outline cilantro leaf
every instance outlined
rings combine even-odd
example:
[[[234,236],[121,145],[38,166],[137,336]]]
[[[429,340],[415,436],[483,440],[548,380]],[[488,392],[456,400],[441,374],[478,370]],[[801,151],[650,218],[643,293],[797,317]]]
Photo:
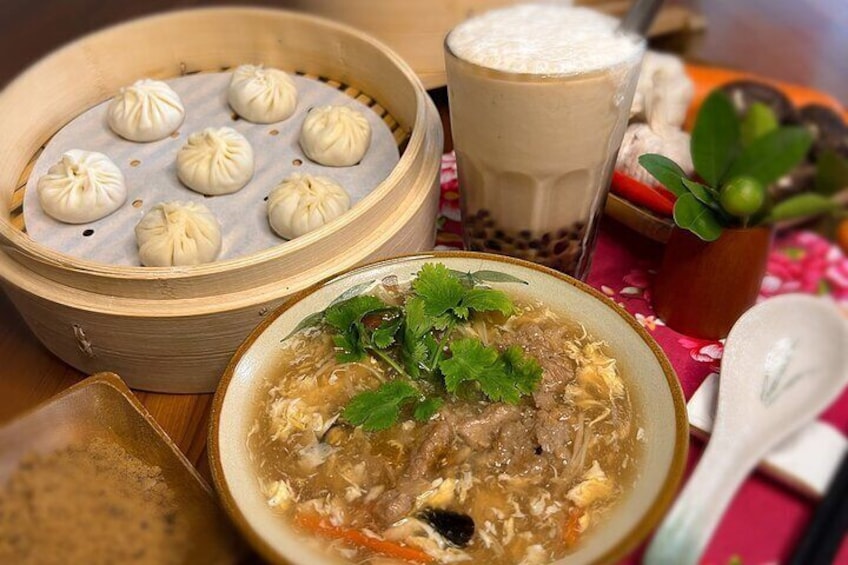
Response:
[[[477,379],[481,390],[490,400],[497,402],[505,402],[511,404],[518,404],[521,394],[508,374],[505,370],[501,361],[490,371],[486,371]]]
[[[429,353],[427,345],[424,341],[416,340],[404,340],[400,352],[401,360],[406,371],[411,377],[416,378],[420,377],[422,368],[426,366],[426,362],[429,357]]]
[[[426,366],[426,362],[430,356],[430,352],[426,338],[430,338],[430,342],[434,341],[429,333],[433,327],[433,321],[424,313],[424,301],[419,297],[412,297],[405,303],[405,310],[406,314],[401,335],[402,337],[400,352],[401,360],[408,374],[415,378],[420,376],[421,368]]]
[[[367,431],[376,431],[388,428],[398,421],[402,410],[407,409],[416,420],[427,421],[437,413],[445,401],[437,395],[427,397],[409,379],[428,378],[434,389],[478,400],[481,393],[490,400],[518,403],[522,395],[530,394],[541,378],[541,369],[536,361],[525,357],[519,347],[512,347],[501,353],[495,347],[486,347],[479,339],[467,338],[450,342],[454,329],[468,320],[475,312],[499,312],[505,316],[513,315],[514,305],[506,294],[477,283],[474,274],[458,275],[441,264],[424,264],[412,284],[413,291],[402,306],[392,306],[373,296],[365,295],[352,296],[331,304],[323,314],[323,320],[332,331],[333,342],[337,348],[337,359],[342,362],[357,361],[368,355],[389,366],[401,378],[386,382],[376,389],[362,392],[352,398],[343,411],[343,417],[353,425],[360,425]],[[449,350],[450,359],[442,359]]]
[[[441,264],[428,264],[422,266],[412,287],[423,304],[423,313],[427,316],[432,327],[438,330],[445,330],[453,324],[467,320],[473,311],[482,312],[497,311],[509,316],[513,310],[512,302],[503,292],[487,288],[474,287],[468,284],[468,279],[460,279],[465,275],[460,275]]]
[[[386,308],[388,307],[383,301],[376,297],[368,295],[360,295],[348,299],[331,306],[325,311],[324,319],[333,328],[340,331],[345,331],[353,324],[358,321],[365,315],[371,312]]]
[[[416,388],[404,380],[393,380],[384,383],[376,390],[365,391],[354,396],[348,403],[343,412],[343,418],[354,425],[361,425],[365,431],[377,431],[389,428],[398,420],[401,406],[406,402],[421,395]]]
[[[429,332],[433,327],[433,321],[425,312],[423,299],[414,295],[405,302],[406,323],[406,327],[410,335],[419,338]]]
[[[424,313],[433,318],[439,318],[458,306],[466,293],[466,287],[442,264],[426,263],[422,267],[412,285],[415,292],[423,299]]]
[[[502,354],[502,358],[505,364],[507,372],[513,379],[516,389],[522,394],[531,394],[539,383],[542,377],[542,369],[538,362],[533,358],[525,355],[521,348],[517,345],[513,345],[506,349]]]
[[[443,399],[436,397],[429,397],[418,402],[414,410],[413,417],[418,421],[426,421],[436,414],[443,404]]]
[[[402,324],[403,320],[402,311],[397,308],[390,308],[385,310],[366,314],[363,318],[361,331],[363,335],[370,336],[369,341],[370,345],[379,349],[386,349],[395,343],[395,337]],[[375,328],[371,323],[366,323],[371,318],[375,318],[377,323]]]
[[[450,344],[451,357],[442,361],[439,367],[445,377],[445,384],[448,392],[455,393],[461,383],[467,381],[479,381],[487,371],[492,371],[498,363],[498,354],[495,349],[486,347],[478,340],[471,338],[463,338]]]
[[[541,378],[541,368],[535,360],[526,358],[519,347],[511,347],[501,355],[494,347],[487,347],[478,340],[471,338],[464,338],[451,343],[450,348],[452,356],[440,363],[439,367],[445,378],[446,389],[454,394],[462,383],[470,381],[476,382],[484,394],[491,400],[517,404],[521,396],[532,392]]]
[[[371,341],[373,345],[379,349],[385,349],[392,345],[395,341],[395,335],[401,323],[402,319],[398,318],[397,320],[390,322],[376,329],[371,336]]]
[[[513,303],[505,293],[493,289],[481,288],[475,288],[468,291],[462,301],[462,305],[470,309],[480,312],[497,311],[506,316],[512,315],[513,309]]]
[[[371,312],[379,311],[389,307],[381,300],[373,296],[365,295],[359,295],[330,306],[325,312],[324,317],[325,322],[337,332],[333,337],[334,345],[341,350],[336,357],[338,361],[342,363],[359,361],[364,357],[366,352],[361,338],[365,335],[364,328],[360,322],[363,316]]]
[[[346,332],[333,336],[333,343],[339,350],[336,355],[336,360],[341,363],[346,363],[360,361],[364,356],[366,352],[359,338],[359,334],[358,329],[354,328]]]
[[[470,309],[461,302],[460,304],[452,308],[451,312],[462,321],[467,320],[470,314]]]

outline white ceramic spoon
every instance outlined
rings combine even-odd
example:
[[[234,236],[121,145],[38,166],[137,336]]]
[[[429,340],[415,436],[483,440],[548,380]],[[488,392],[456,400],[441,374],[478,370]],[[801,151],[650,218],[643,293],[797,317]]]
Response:
[[[848,325],[833,304],[821,298],[803,295],[788,295],[771,299],[753,308],[740,318],[728,336],[723,356],[717,410],[713,432],[701,461],[654,537],[642,561],[646,565],[684,565],[697,563],[730,501],[744,479],[768,451],[818,415],[838,396],[848,382]]]

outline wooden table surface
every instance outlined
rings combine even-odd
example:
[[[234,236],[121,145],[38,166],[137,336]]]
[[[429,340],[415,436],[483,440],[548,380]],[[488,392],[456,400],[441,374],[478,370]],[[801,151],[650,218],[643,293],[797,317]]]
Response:
[[[704,1],[684,0],[679,3],[695,8],[706,16],[708,28],[704,34],[669,37],[657,43],[662,48],[676,50],[694,59],[752,71],[784,80],[810,85],[828,91],[848,106],[848,13],[843,0],[744,0]],[[230,0],[226,2],[194,0],[141,0],[134,2],[102,2],[98,0],[1,0],[0,8],[0,84],[4,84],[38,57],[85,32],[139,15],[168,9],[200,5],[247,3]],[[4,295],[0,295],[0,424],[80,380],[85,376],[53,356],[36,340]],[[205,439],[211,395],[169,395],[138,392],[140,399],[175,442],[208,478]],[[267,1],[249,3],[274,5]]]

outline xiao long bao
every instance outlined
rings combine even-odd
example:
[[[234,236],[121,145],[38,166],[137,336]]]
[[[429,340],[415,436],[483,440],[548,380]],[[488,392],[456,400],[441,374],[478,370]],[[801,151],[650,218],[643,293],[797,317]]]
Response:
[[[177,154],[177,169],[179,180],[189,188],[199,193],[212,196],[233,193],[244,187],[252,178],[254,171],[254,154],[251,145],[243,135],[228,126],[219,128],[208,128],[190,135],[186,143]]]
[[[131,86],[123,88],[111,101],[108,108],[108,122],[111,129],[120,136],[128,140],[138,142],[149,142],[163,139],[177,130],[184,121],[185,111],[179,95],[164,82],[150,79],[143,79],[136,82]]]
[[[171,201],[158,204],[148,211],[137,225],[135,231],[141,263],[145,266],[154,267],[189,266],[210,262],[216,259],[221,250],[222,240],[220,226],[216,218],[206,206],[192,202]]]
[[[341,215],[350,208],[350,198],[347,192],[337,183],[331,179],[309,175],[293,174],[278,185],[269,196],[267,210],[270,225],[277,234],[286,239],[293,239],[320,227]]]
[[[233,110],[241,117],[253,123],[272,123],[284,120],[291,116],[297,105],[297,90],[294,82],[288,74],[278,69],[252,65],[240,65],[233,73],[228,89],[228,101]]]
[[[51,217],[64,223],[77,224],[92,222],[108,215],[120,208],[126,200],[127,192],[123,175],[118,166],[102,153],[74,149],[64,153],[60,161],[49,168],[48,172],[38,180],[37,191],[40,204],[45,213]]]
[[[371,141],[371,127],[366,117],[360,112],[345,106],[323,106],[311,109],[303,123],[300,139],[301,148],[310,160],[325,166],[342,167],[355,165],[361,161],[368,149]]]

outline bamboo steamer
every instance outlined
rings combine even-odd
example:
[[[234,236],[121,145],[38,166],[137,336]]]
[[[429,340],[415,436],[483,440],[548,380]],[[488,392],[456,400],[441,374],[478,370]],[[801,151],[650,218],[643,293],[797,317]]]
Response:
[[[382,40],[404,58],[416,72],[428,89],[444,86],[446,82],[444,63],[443,42],[446,35],[450,30],[465,19],[489,10],[529,0],[279,0],[282,5],[350,24]],[[661,10],[654,22],[649,35],[703,27],[703,21],[683,6],[670,5]],[[574,4],[586,6],[621,17],[630,7],[632,0],[575,0]]]
[[[283,5],[350,24],[377,37],[399,53],[417,73],[427,88],[444,86],[446,82],[442,47],[444,38],[448,31],[468,17],[495,8],[515,3],[515,0],[291,0],[282,0]]]
[[[438,113],[416,75],[396,54],[364,33],[312,16],[270,9],[246,8],[214,8],[174,12],[133,21],[89,35],[46,57],[16,79],[0,95],[0,172],[0,276],[4,289],[36,336],[56,355],[83,372],[112,371],[120,373],[131,387],[164,392],[212,392],[228,360],[248,331],[290,295],[338,272],[376,258],[428,249],[434,244],[442,134]],[[113,96],[119,88],[142,77],[167,78],[196,72],[224,70],[251,61],[318,78],[371,106],[393,130],[402,158],[386,180],[342,217],[313,232],[279,246],[239,258],[194,267],[154,268],[111,266],[64,255],[35,242],[25,232],[21,210],[24,186],[39,150],[61,127],[90,107]]]

